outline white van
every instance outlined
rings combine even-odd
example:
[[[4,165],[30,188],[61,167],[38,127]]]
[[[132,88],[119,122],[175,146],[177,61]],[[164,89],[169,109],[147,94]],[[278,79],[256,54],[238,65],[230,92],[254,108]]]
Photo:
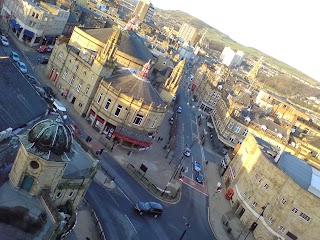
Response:
[[[54,98],[54,102],[52,104],[53,111],[59,113],[65,120],[67,117],[66,112],[66,108],[59,100],[55,99]]]

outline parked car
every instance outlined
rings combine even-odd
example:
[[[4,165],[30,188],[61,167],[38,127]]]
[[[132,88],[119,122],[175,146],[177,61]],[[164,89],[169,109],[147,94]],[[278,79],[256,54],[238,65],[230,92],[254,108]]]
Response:
[[[10,54],[10,58],[14,61],[16,62],[20,60],[19,57],[19,55],[15,52],[11,52]]]
[[[182,107],[178,107],[177,112],[177,113],[181,113],[182,111]]]
[[[49,59],[46,57],[41,57],[43,58],[39,58],[38,61],[40,64],[48,64]]]
[[[154,202],[139,202],[135,205],[135,209],[138,211],[139,215],[145,215],[143,214],[151,215],[156,218],[161,215],[162,215],[163,211],[163,206],[162,208],[161,204]]]
[[[47,94],[50,98],[54,98],[55,96],[55,94],[52,88],[46,85],[43,87]]]
[[[27,73],[27,68],[25,64],[23,62],[19,61],[18,60],[17,65],[19,69],[22,73]]]
[[[194,170],[197,172],[201,172],[202,167],[201,164],[196,161],[194,163]]]
[[[52,45],[42,45],[38,48],[38,52],[41,53],[51,52],[53,50],[54,46]]]
[[[202,173],[201,172],[197,172],[196,177],[196,181],[201,184],[203,183],[204,177]]]
[[[1,42],[3,46],[9,46],[9,43],[7,39],[3,34],[1,37]]]
[[[33,85],[36,85],[37,83],[37,81],[35,77],[29,74],[26,74],[26,77],[28,81],[31,81],[29,82]]]
[[[185,148],[184,155],[188,157],[190,157],[191,153],[191,149],[189,148]]]

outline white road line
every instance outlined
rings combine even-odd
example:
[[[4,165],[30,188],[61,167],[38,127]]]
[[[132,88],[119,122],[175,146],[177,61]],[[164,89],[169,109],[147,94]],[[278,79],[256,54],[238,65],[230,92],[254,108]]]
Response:
[[[106,190],[106,191],[112,199],[116,204],[119,208],[120,205],[118,203],[112,196],[109,192],[109,191]]]
[[[125,213],[125,215],[126,217],[129,222],[133,228],[137,235],[138,235],[138,233],[136,229],[131,221]]]
[[[205,195],[206,196],[208,196],[208,194],[203,192],[199,190],[193,186],[185,182],[183,183],[185,184],[192,188]]]
[[[132,205],[133,203],[125,193],[118,187],[118,189],[127,199]]]

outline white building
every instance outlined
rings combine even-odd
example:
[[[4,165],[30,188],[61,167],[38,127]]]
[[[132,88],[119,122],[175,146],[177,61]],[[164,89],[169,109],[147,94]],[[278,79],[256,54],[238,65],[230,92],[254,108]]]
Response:
[[[220,61],[221,59],[222,64],[224,64],[230,67],[235,66],[240,66],[243,60],[245,55],[244,52],[238,50],[236,53],[229,47],[225,47],[220,56]]]
[[[61,35],[69,17],[70,13],[67,11],[60,8],[55,5],[43,2],[37,3],[31,0],[4,0],[3,5],[1,12],[1,16],[8,24],[11,29],[15,34],[20,41],[25,41],[28,45],[33,46],[40,44],[43,40],[46,44],[54,43],[56,38]]]

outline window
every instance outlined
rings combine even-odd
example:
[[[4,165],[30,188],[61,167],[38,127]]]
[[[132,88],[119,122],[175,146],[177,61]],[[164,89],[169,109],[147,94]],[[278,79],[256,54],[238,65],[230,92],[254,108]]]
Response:
[[[60,198],[62,195],[61,191],[60,193],[59,191],[56,196],[56,198]]]
[[[80,92],[81,90],[82,85],[83,84],[79,83],[77,88],[77,92]]]
[[[252,206],[255,207],[257,206],[257,202],[255,201],[253,201]]]
[[[243,194],[246,195],[247,195],[247,194],[246,190]]]
[[[114,115],[118,117],[121,111],[122,107],[123,106],[119,105],[118,106],[114,114]]]
[[[269,185],[267,184],[265,184],[264,187],[266,189],[268,189]]]
[[[271,225],[274,221],[274,220],[271,216],[268,220],[268,221]]]
[[[245,136],[248,134],[248,130],[246,129],[245,129],[242,135]]]
[[[280,226],[277,228],[281,231],[280,232],[284,233],[285,232],[285,228],[281,226]]]
[[[232,129],[234,124],[235,123],[229,123],[228,128],[228,129]]]
[[[242,144],[243,141],[242,140],[238,140],[238,144]]]
[[[88,86],[85,91],[85,95],[87,95],[89,91],[90,87],[91,86]]]
[[[65,80],[68,73],[68,70],[65,70],[64,75],[63,73],[62,79],[64,79]]]
[[[287,200],[283,199],[279,202],[284,205],[286,202],[286,201]]]
[[[292,211],[293,213],[297,213],[298,211],[298,209],[297,208],[293,208]]]
[[[72,197],[74,193],[73,191],[69,193],[69,197]]]
[[[241,126],[237,125],[234,130],[236,133],[239,133],[241,129]]]
[[[310,217],[303,213],[300,213],[299,217],[300,216],[302,218],[307,221],[310,221],[312,219]]]
[[[75,77],[74,75],[73,75],[70,80],[69,83],[71,86],[73,84]]]
[[[106,111],[109,107],[111,103],[111,99],[108,99],[104,107],[104,108]]]
[[[139,114],[137,114],[133,122],[134,124],[139,125],[140,125],[143,119],[143,116]]]
[[[157,123],[157,120],[159,119],[156,118],[153,123],[151,127],[152,128],[154,128]]]
[[[258,183],[261,183],[262,180],[260,179],[259,178]]]
[[[258,174],[254,174],[254,176],[257,180],[258,177]]]
[[[79,103],[78,106],[81,107],[84,105],[81,103]]]
[[[100,93],[97,99],[97,103],[99,104],[103,95],[103,93]]]
[[[228,139],[232,142],[234,142],[235,138],[236,137],[232,136]]]

